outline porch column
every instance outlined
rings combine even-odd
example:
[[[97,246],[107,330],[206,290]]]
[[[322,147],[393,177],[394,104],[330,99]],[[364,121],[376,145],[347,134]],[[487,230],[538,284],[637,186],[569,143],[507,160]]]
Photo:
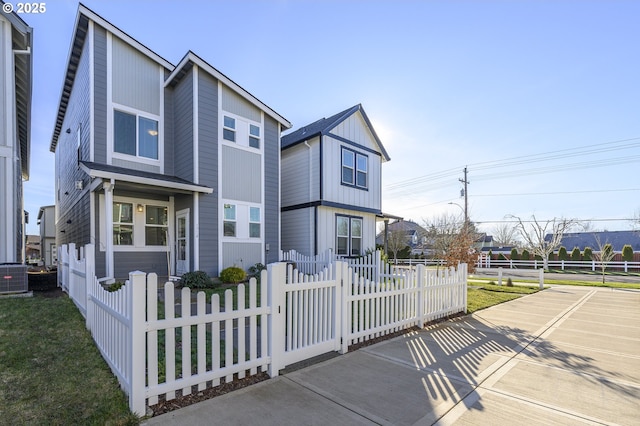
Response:
[[[105,246],[106,250],[105,257],[106,277],[114,278],[114,263],[113,240],[113,190],[115,183],[113,179],[109,182],[104,182],[103,187],[105,195],[105,219],[106,237]]]

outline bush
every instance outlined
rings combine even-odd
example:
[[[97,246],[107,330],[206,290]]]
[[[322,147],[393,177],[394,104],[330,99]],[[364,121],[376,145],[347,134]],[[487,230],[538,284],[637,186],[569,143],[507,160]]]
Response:
[[[507,258],[503,255],[505,254],[500,253],[498,256],[498,260],[507,260]]]
[[[574,247],[574,248],[571,253],[571,260],[574,261],[581,261],[582,259],[581,253],[579,247]]]
[[[518,252],[516,247],[512,248],[510,258],[511,256],[511,260],[519,260],[519,257]]]
[[[629,262],[633,261],[633,250],[632,246],[627,244],[623,247],[622,252],[622,257],[623,261],[627,261]]]
[[[238,283],[246,279],[246,273],[243,269],[234,266],[223,269],[220,274],[220,280],[224,283]]]
[[[203,271],[194,271],[183,274],[179,282],[180,286],[191,288],[205,288],[212,287],[212,283],[211,279],[207,273]]]
[[[525,248],[522,252],[521,257],[522,260],[530,260],[530,254],[528,250],[526,249]]]
[[[558,251],[558,260],[563,261],[569,260],[568,259],[568,254],[566,248],[563,246],[561,246]]]
[[[114,292],[118,290],[124,286],[125,284],[125,283],[121,281],[118,281],[108,286],[107,285],[106,290],[109,292]]]
[[[250,267],[249,267],[248,271],[249,275],[255,277],[259,279],[261,271],[267,269],[265,265],[261,263],[256,263],[256,264]]]
[[[509,277],[507,280],[506,286],[509,287],[513,287],[513,283],[511,278]]]
[[[585,247],[583,254],[583,260],[586,261],[590,261],[593,259],[593,255],[592,250],[590,247]]]

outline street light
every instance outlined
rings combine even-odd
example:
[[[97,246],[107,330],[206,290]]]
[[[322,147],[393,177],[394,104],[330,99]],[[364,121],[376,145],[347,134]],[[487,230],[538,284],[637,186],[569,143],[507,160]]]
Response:
[[[457,206],[458,207],[463,211],[464,217],[464,221],[465,225],[467,224],[468,220],[467,212],[465,208],[463,208],[460,204],[453,202],[449,202],[448,204]]]

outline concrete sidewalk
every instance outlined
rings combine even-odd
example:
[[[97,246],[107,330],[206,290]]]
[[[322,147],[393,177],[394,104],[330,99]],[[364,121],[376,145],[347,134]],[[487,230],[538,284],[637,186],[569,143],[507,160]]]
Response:
[[[390,340],[209,400],[147,420],[146,425],[321,425],[382,424],[387,425],[510,424],[638,424],[640,414],[640,292],[567,286],[553,288],[481,311],[473,315],[445,322],[420,331]]]

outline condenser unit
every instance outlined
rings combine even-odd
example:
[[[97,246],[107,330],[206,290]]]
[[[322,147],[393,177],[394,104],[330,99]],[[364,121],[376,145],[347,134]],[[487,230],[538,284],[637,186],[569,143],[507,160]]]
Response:
[[[18,293],[27,292],[28,290],[27,265],[12,263],[14,264],[0,264],[0,293]]]

